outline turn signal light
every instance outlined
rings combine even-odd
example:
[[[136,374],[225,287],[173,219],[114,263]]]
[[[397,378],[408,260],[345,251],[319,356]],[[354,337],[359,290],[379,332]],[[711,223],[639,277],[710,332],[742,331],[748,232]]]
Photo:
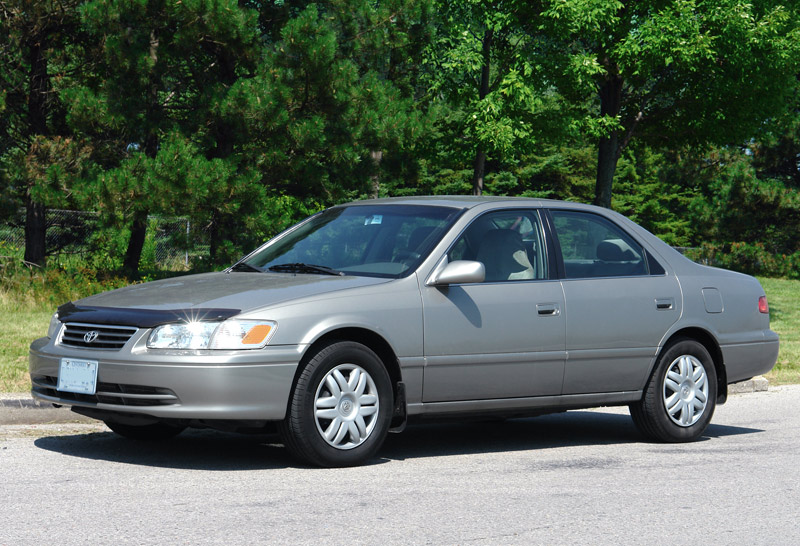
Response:
[[[769,308],[767,298],[766,296],[761,296],[760,298],[759,296],[758,304],[759,312],[763,314],[768,314],[769,312]]]
[[[250,329],[241,341],[242,344],[247,345],[261,345],[271,331],[271,326],[264,324],[257,324]]]

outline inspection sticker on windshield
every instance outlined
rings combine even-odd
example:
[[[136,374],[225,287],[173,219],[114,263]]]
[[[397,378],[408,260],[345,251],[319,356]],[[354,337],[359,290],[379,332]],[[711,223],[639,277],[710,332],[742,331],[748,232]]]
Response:
[[[382,224],[382,220],[383,216],[381,215],[371,215],[373,216],[368,216],[365,220],[365,224],[363,225],[376,225]]]
[[[94,395],[96,391],[98,365],[97,361],[82,360],[63,358],[60,362],[57,391]]]

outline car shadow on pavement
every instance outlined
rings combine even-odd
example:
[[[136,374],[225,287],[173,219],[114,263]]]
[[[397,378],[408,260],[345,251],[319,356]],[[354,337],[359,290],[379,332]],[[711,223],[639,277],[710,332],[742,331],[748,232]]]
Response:
[[[146,442],[126,439],[110,431],[71,435],[61,435],[38,438],[34,443],[38,448],[74,457],[128,464],[166,468],[215,471],[240,471],[285,468],[297,466],[281,444],[277,435],[248,435],[206,430],[187,430],[175,438],[159,442]]]
[[[427,423],[408,427],[402,434],[390,435],[380,453],[382,457],[399,460],[420,457],[531,450],[544,450],[562,447],[638,443],[649,442],[638,431],[627,413],[606,413],[599,411],[571,411],[563,413],[520,419]],[[761,430],[712,424],[698,441],[703,442],[712,438],[761,432]]]
[[[647,442],[636,429],[627,414],[592,411],[572,411],[537,417],[505,420],[495,419],[424,422],[412,424],[402,434],[390,434],[377,457],[367,464],[381,464],[396,460],[484,453],[552,449],[561,447],[642,443]],[[36,447],[69,456],[136,465],[195,470],[226,471],[265,470],[304,466],[293,459],[281,444],[278,435],[245,435],[205,430],[188,430],[172,440],[157,443],[128,440],[110,432],[95,432],[84,434],[43,437],[34,441]],[[701,440],[761,432],[762,430],[711,424]]]

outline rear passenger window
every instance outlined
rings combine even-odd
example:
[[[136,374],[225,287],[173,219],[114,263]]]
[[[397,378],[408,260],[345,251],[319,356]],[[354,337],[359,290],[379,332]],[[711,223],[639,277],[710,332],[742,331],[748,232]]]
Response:
[[[603,218],[594,214],[568,211],[551,211],[564,263],[566,278],[588,278],[648,275],[647,264],[644,251],[634,240],[614,224]]]

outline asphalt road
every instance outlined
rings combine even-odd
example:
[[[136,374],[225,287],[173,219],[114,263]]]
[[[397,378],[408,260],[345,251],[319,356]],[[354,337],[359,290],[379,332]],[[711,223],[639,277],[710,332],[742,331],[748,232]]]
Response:
[[[311,544],[323,546],[343,544],[710,544],[800,544],[800,386],[771,388],[768,392],[732,396],[718,411],[703,440],[689,445],[645,444],[635,431],[626,410],[606,409],[500,422],[426,424],[410,427],[405,433],[391,436],[375,463],[362,468],[323,470],[297,466],[272,437],[247,437],[211,432],[189,432],[166,444],[145,445],[118,438],[98,424],[10,425],[0,427],[0,545],[147,544]]]

